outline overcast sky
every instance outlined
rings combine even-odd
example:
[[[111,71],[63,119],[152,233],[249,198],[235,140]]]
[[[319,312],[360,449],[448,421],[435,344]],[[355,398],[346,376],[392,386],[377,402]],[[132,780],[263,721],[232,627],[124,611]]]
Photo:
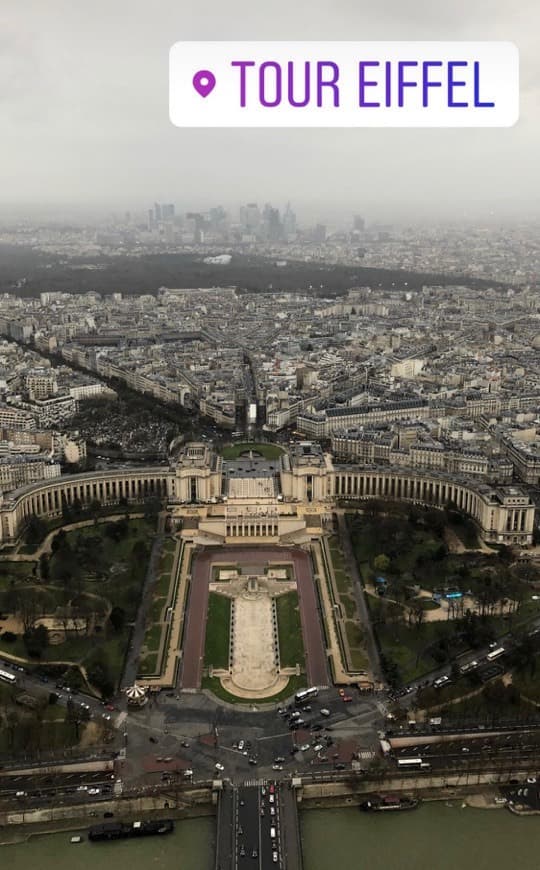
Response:
[[[58,0],[0,0],[0,190],[2,214],[12,206],[77,204],[121,210],[146,207],[156,201],[174,201],[180,211],[220,204],[231,208],[243,201],[271,202],[281,207],[289,199],[303,218],[360,213],[371,219],[434,217],[538,216],[540,209],[540,53],[536,45],[540,28],[539,0],[282,0]],[[180,39],[429,39],[512,40],[521,53],[521,121],[511,129],[431,130],[230,129],[196,130],[173,128],[168,117],[168,51]]]

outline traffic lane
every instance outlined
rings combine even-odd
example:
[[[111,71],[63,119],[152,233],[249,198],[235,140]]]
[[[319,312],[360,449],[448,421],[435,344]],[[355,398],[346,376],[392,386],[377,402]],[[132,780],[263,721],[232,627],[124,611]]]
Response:
[[[258,791],[257,787],[248,787],[244,786],[238,788],[237,795],[238,799],[237,818],[237,851],[239,867],[243,864],[253,867],[253,852],[257,853],[257,859],[259,854],[259,829],[260,819],[259,812]]]
[[[49,697],[52,693],[58,697],[55,703],[66,707],[70,701],[76,708],[85,705],[90,712],[91,716],[104,719],[104,721],[114,723],[119,712],[118,704],[109,704],[83,692],[77,691],[67,691],[64,687],[60,687],[46,678],[33,675],[22,667],[9,662],[0,660],[0,669],[12,673],[16,680],[15,686],[22,691],[30,689],[42,697]]]
[[[279,819],[278,815],[279,807],[279,801],[278,790],[272,780],[265,788],[266,794],[263,799],[261,794],[261,804],[264,799],[265,808],[265,815],[261,819],[261,850],[262,858],[261,867],[266,870],[271,867],[276,869],[276,864],[273,860],[273,854],[276,849],[275,845],[276,840],[270,836],[273,828],[278,832],[279,828]],[[274,790],[273,795],[270,790],[271,786]]]

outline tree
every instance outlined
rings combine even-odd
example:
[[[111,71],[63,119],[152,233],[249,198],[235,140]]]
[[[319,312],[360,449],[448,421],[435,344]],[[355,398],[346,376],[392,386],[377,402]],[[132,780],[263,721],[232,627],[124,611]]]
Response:
[[[161,503],[158,497],[150,497],[145,500],[144,505],[144,518],[149,521],[155,520],[157,517],[161,509]]]
[[[49,558],[46,553],[42,553],[39,560],[39,572],[40,576],[43,581],[47,581],[49,578]]]
[[[82,720],[81,712],[83,708],[75,704],[72,698],[68,697],[66,713],[66,723],[73,725],[75,732],[76,740],[80,740],[80,727]]]
[[[90,504],[89,509],[90,514],[94,520],[95,524],[97,524],[97,520],[101,512],[102,507],[101,502],[97,499],[93,499]]]
[[[379,572],[386,572],[390,565],[390,560],[388,556],[384,554],[379,554],[381,555],[376,556],[373,563],[375,570]]]
[[[47,647],[49,641],[47,628],[43,625],[39,625],[24,632],[23,640],[29,656],[32,658],[40,658]]]
[[[43,519],[35,514],[33,514],[29,517],[25,533],[26,544],[30,550],[35,551],[41,542],[45,535],[47,530],[47,526]]]
[[[121,633],[125,625],[126,619],[126,614],[124,610],[120,606],[116,606],[112,608],[109,618],[111,624],[115,633]]]
[[[64,529],[60,529],[58,533],[54,536],[51,542],[51,550],[53,554],[70,547],[68,538],[66,533]]]
[[[17,592],[17,609],[23,625],[25,634],[32,629],[38,614],[39,606],[39,600],[34,587],[31,586]]]
[[[108,665],[103,657],[99,654],[92,662],[88,664],[87,671],[89,681],[98,689],[104,698],[111,697],[114,692],[114,683],[111,676]]]

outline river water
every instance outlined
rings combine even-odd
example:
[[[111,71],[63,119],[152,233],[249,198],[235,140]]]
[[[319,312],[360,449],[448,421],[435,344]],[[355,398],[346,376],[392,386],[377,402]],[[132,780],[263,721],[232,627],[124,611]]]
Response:
[[[414,811],[366,814],[358,809],[315,810],[302,813],[302,834],[304,857],[304,870],[409,870],[536,870],[540,867],[540,816],[516,817],[506,809],[494,810],[463,808],[457,800],[452,807],[440,802],[425,804]]]
[[[358,809],[310,810],[301,814],[304,870],[445,870],[536,870],[540,867],[540,816],[516,817],[507,810],[462,809],[458,800],[450,807],[441,802],[422,805],[417,811],[397,813],[365,814]],[[177,822],[175,832],[167,837],[93,844],[86,841],[75,846],[69,843],[71,833],[38,836],[18,845],[0,847],[0,862],[10,870],[104,870],[212,870],[214,854],[214,819],[209,817]]]

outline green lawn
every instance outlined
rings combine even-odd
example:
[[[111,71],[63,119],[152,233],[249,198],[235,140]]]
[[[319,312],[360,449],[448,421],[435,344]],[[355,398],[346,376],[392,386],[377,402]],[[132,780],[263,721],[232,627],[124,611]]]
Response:
[[[252,450],[267,459],[277,459],[283,454],[283,449],[277,445],[262,443],[242,443],[229,446],[223,449],[222,454],[224,459],[231,460],[239,458],[242,453]]]
[[[211,592],[209,596],[205,643],[205,653],[204,660],[206,666],[222,669],[228,668],[229,664],[230,613],[231,609],[231,602],[229,598]]]
[[[148,653],[140,658],[138,668],[138,676],[153,675],[157,673],[158,652],[154,653]]]
[[[292,591],[276,598],[276,604],[281,667],[294,667],[298,664],[303,668],[305,660],[297,591]]]
[[[364,648],[364,636],[362,630],[357,622],[348,620],[345,624],[346,631],[350,654],[351,664],[355,670],[361,670],[366,669],[369,665],[369,660]]]
[[[203,677],[202,684],[202,688],[210,691],[217,697],[232,704],[257,705],[268,703],[276,703],[291,698],[298,691],[306,687],[306,681],[305,676],[291,676],[288,681],[287,686],[279,693],[270,697],[250,700],[251,699],[241,698],[231,694],[223,688],[219,679],[214,677]]]

